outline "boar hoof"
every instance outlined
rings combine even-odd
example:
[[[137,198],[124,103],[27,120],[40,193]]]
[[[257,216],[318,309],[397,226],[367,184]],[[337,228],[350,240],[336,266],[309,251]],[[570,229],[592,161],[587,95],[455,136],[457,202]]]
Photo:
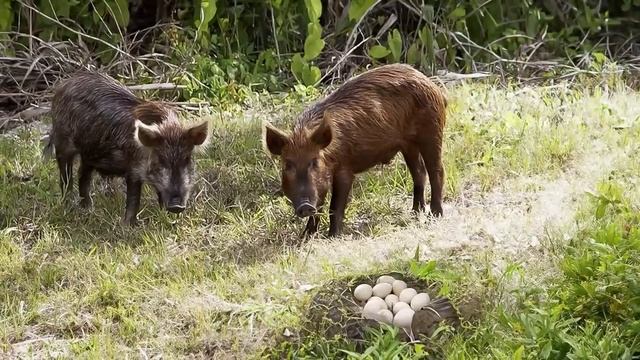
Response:
[[[82,198],[79,203],[80,207],[86,209],[91,208],[93,204],[92,199],[90,198]]]
[[[433,205],[430,208],[431,211],[431,215],[435,217],[441,217],[443,214],[443,210],[441,206],[437,206]]]
[[[304,239],[307,238],[311,237],[318,232],[316,228],[313,229],[305,228],[301,234],[300,233],[300,238]]]
[[[128,219],[127,218],[123,218],[121,221],[121,225],[127,227],[134,227],[138,224],[138,220],[136,218],[132,218]]]

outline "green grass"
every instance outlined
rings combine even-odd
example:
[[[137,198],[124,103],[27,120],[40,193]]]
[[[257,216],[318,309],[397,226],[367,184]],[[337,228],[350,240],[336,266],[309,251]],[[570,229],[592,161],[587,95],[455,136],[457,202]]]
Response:
[[[140,357],[162,355],[166,358],[180,358],[189,354],[219,358],[256,356],[269,348],[297,349],[294,345],[277,343],[285,327],[296,334],[312,291],[304,291],[304,285],[320,285],[329,279],[382,270],[415,269],[401,250],[384,259],[349,258],[349,252],[330,256],[332,250],[389,241],[404,242],[403,229],[429,230],[435,223],[410,214],[412,182],[400,156],[389,165],[359,176],[347,212],[347,232],[342,238],[331,240],[322,236],[303,242],[297,237],[305,224],[294,217],[287,200],[276,195],[279,187],[277,164],[262,151],[259,126],[264,119],[287,125],[314,95],[294,92],[285,97],[256,95],[249,109],[213,114],[215,138],[205,153],[198,156],[199,184],[189,211],[177,218],[157,208],[151,191],[146,190],[140,217],[144,225],[134,229],[122,228],[118,222],[125,208],[122,181],[106,186],[99,177],[94,180],[94,208],[87,212],[61,202],[56,164],[40,160],[39,133],[28,129],[0,139],[0,302],[0,351],[26,354],[29,348],[34,357],[60,356],[70,358]],[[449,210],[465,206],[467,199],[479,199],[494,190],[510,191],[510,180],[527,178],[551,181],[576,165],[585,156],[591,156],[594,142],[625,151],[635,146],[638,95],[615,84],[608,90],[589,84],[571,87],[523,87],[468,83],[449,88],[451,106],[445,139],[446,201]],[[525,321],[515,318],[520,308],[537,327],[542,322],[563,323],[567,311],[540,316],[535,310],[562,298],[563,283],[518,281],[516,295],[506,288],[515,280],[493,265],[503,254],[469,249],[461,263],[440,259],[438,267],[448,295],[458,302],[473,294],[485,299],[486,316],[459,335],[449,336],[434,348],[399,344],[388,331],[372,335],[369,347],[379,352],[382,348],[414,357],[434,351],[453,359],[481,357],[509,357],[524,344],[524,357],[541,352],[550,340],[554,349],[558,337],[543,338],[524,333]],[[617,349],[630,345],[619,336],[617,322],[605,323],[594,317],[591,323],[562,325],[561,330],[581,339],[586,351],[599,336],[610,342],[601,344]],[[341,350],[356,351],[339,340],[318,339],[307,347],[345,356]],[[566,268],[564,240],[546,237],[560,249],[544,265],[560,264],[561,281]],[[517,294],[536,290],[552,298],[529,304]],[[623,164],[620,182],[635,178],[631,162]],[[612,127],[623,122],[633,125],[620,132]],[[512,273],[531,275],[519,263]],[[496,344],[504,336],[514,336],[512,341]],[[321,232],[327,231],[327,219],[322,219]],[[597,223],[612,220],[609,215]],[[581,221],[592,222],[586,214]],[[588,232],[598,228],[585,226]]]

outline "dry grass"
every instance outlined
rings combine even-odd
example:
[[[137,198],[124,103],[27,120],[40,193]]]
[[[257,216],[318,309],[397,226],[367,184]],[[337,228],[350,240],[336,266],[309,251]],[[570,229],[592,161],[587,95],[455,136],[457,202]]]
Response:
[[[485,294],[496,289],[495,280],[514,263],[539,274],[551,264],[556,243],[572,233],[576,199],[615,166],[617,159],[626,157],[631,130],[614,130],[614,125],[635,124],[640,112],[638,95],[618,85],[592,87],[587,83],[580,87],[500,87],[489,84],[461,84],[450,89],[451,113],[446,136],[447,199],[444,218],[435,221],[410,214],[411,181],[401,159],[358,178],[347,214],[347,233],[338,239],[314,238],[302,244],[297,236],[303,227],[284,199],[275,195],[279,185],[275,163],[260,149],[260,124],[264,118],[287,124],[302,105],[295,97],[262,99],[246,112],[214,115],[216,139],[198,161],[201,177],[198,194],[188,212],[177,219],[156,208],[150,190],[143,199],[142,226],[133,230],[121,228],[118,221],[125,206],[121,183],[95,188],[94,209],[85,212],[60,202],[55,164],[40,161],[39,131],[28,127],[0,138],[0,204],[0,345],[0,351],[10,357],[86,357],[179,358],[188,355],[210,358],[244,358],[257,355],[264,347],[271,346],[286,327],[295,335],[302,321],[313,287],[337,278],[405,268],[419,245],[420,259],[439,259],[456,266],[458,276],[445,285],[445,291],[455,298],[469,293]]]

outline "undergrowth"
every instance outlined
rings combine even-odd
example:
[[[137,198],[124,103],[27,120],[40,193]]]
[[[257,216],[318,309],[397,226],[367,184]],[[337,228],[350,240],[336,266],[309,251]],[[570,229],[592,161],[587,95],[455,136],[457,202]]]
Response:
[[[511,305],[497,299],[496,292],[505,291],[499,281],[482,291],[486,297],[484,312],[478,321],[468,322],[454,336],[447,328],[421,343],[409,344],[401,342],[397,337],[398,329],[387,327],[371,330],[357,351],[355,345],[338,338],[331,341],[320,338],[308,337],[301,343],[284,343],[270,354],[293,359],[337,358],[356,359],[415,359],[428,358],[461,359],[633,359],[640,356],[640,259],[640,202],[630,200],[626,195],[638,191],[637,183],[620,179],[600,183],[590,202],[583,211],[584,228],[566,246],[559,262],[561,272],[541,288],[513,288],[510,295],[517,300]],[[460,272],[459,266],[446,261],[442,263],[412,261],[406,268],[409,273],[420,278],[449,285],[442,288],[440,295],[452,296],[459,301],[465,296],[459,290],[475,280]],[[516,265],[503,272],[504,280],[512,276],[522,276]]]
[[[331,241],[322,235],[303,243],[298,237],[304,224],[295,219],[286,200],[276,194],[279,187],[278,166],[260,147],[261,126],[263,119],[288,127],[297,113],[318,94],[303,87],[283,97],[254,95],[247,97],[251,108],[203,115],[211,116],[215,137],[206,153],[198,155],[198,188],[188,210],[178,218],[157,209],[151,192],[145,191],[140,215],[143,224],[135,229],[121,228],[118,224],[124,208],[123,186],[119,180],[109,184],[97,178],[94,186],[94,208],[85,212],[60,200],[55,164],[40,160],[40,132],[29,127],[0,137],[0,351],[31,351],[35,357],[253,357],[267,346],[310,358],[357,356],[346,353],[397,354],[399,357],[447,356],[451,358],[510,357],[522,348],[521,357],[550,356],[611,349],[611,355],[637,352],[633,307],[618,304],[632,304],[637,279],[637,232],[624,230],[638,221],[632,214],[638,201],[602,189],[596,195],[600,202],[612,200],[596,207],[600,218],[578,235],[563,257],[562,275],[544,288],[520,288],[515,295],[504,293],[502,284],[509,277],[474,258],[460,262],[408,263],[406,257],[370,261],[347,253],[310,260],[320,250],[347,244],[351,252],[360,242],[387,241],[383,237],[411,227],[425,233],[434,224],[410,213],[412,182],[400,157],[359,177],[348,208],[346,236]],[[632,148],[633,138],[619,133],[635,131],[637,96],[613,80],[602,86],[521,87],[463,83],[450,89],[450,113],[445,135],[446,203],[450,210],[480,201],[488,192],[506,185],[512,178],[554,179],[583,156],[595,137],[607,144]],[[293,332],[303,316],[310,286],[366,268],[403,269],[443,283],[442,292],[457,303],[471,293],[487,300],[481,304],[485,315],[458,334],[442,331],[442,341],[433,344],[398,344],[391,330],[371,334],[363,352],[339,340],[316,339],[295,349],[274,343],[285,327]],[[633,178],[633,170],[615,181]],[[319,230],[326,233],[326,215]],[[508,274],[522,273],[517,265]],[[601,306],[609,298],[611,306]]]

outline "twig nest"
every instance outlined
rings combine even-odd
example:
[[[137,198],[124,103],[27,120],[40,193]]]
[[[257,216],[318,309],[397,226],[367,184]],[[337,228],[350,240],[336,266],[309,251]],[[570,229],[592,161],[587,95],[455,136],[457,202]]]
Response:
[[[388,283],[384,282],[376,285],[372,288],[373,295],[384,299],[385,297],[391,293],[392,289],[392,285]]]
[[[357,300],[361,301],[365,301],[369,299],[372,295],[373,291],[371,286],[367,284],[361,284],[356,287],[354,291],[354,296]]]
[[[381,298],[373,296],[369,299],[365,305],[362,312],[363,316],[368,319],[374,319],[376,314],[381,310],[386,310],[387,308],[386,302]]]
[[[416,294],[417,296],[417,291],[414,289],[410,288],[406,288],[400,293],[399,297],[399,301],[409,304],[410,304],[412,299]]]
[[[399,296],[402,291],[407,288],[407,283],[401,280],[395,280],[392,284],[392,291],[395,295]]]
[[[410,329],[415,312],[410,308],[405,308],[401,310],[395,315],[395,316],[393,320],[393,325],[394,325],[400,328],[406,329]]]
[[[410,302],[411,307],[414,311],[418,311],[429,305],[430,301],[430,296],[426,293],[421,293],[416,295],[411,299],[411,304]]]
[[[396,314],[401,310],[404,309],[411,309],[410,305],[406,303],[402,302],[397,302],[393,307],[393,313]]]
[[[391,284],[396,280],[391,276],[387,275],[382,275],[384,276],[381,276],[377,279],[376,284],[386,283]]]
[[[393,309],[394,305],[399,302],[399,297],[393,294],[390,294],[386,296],[385,301],[389,309]]]

